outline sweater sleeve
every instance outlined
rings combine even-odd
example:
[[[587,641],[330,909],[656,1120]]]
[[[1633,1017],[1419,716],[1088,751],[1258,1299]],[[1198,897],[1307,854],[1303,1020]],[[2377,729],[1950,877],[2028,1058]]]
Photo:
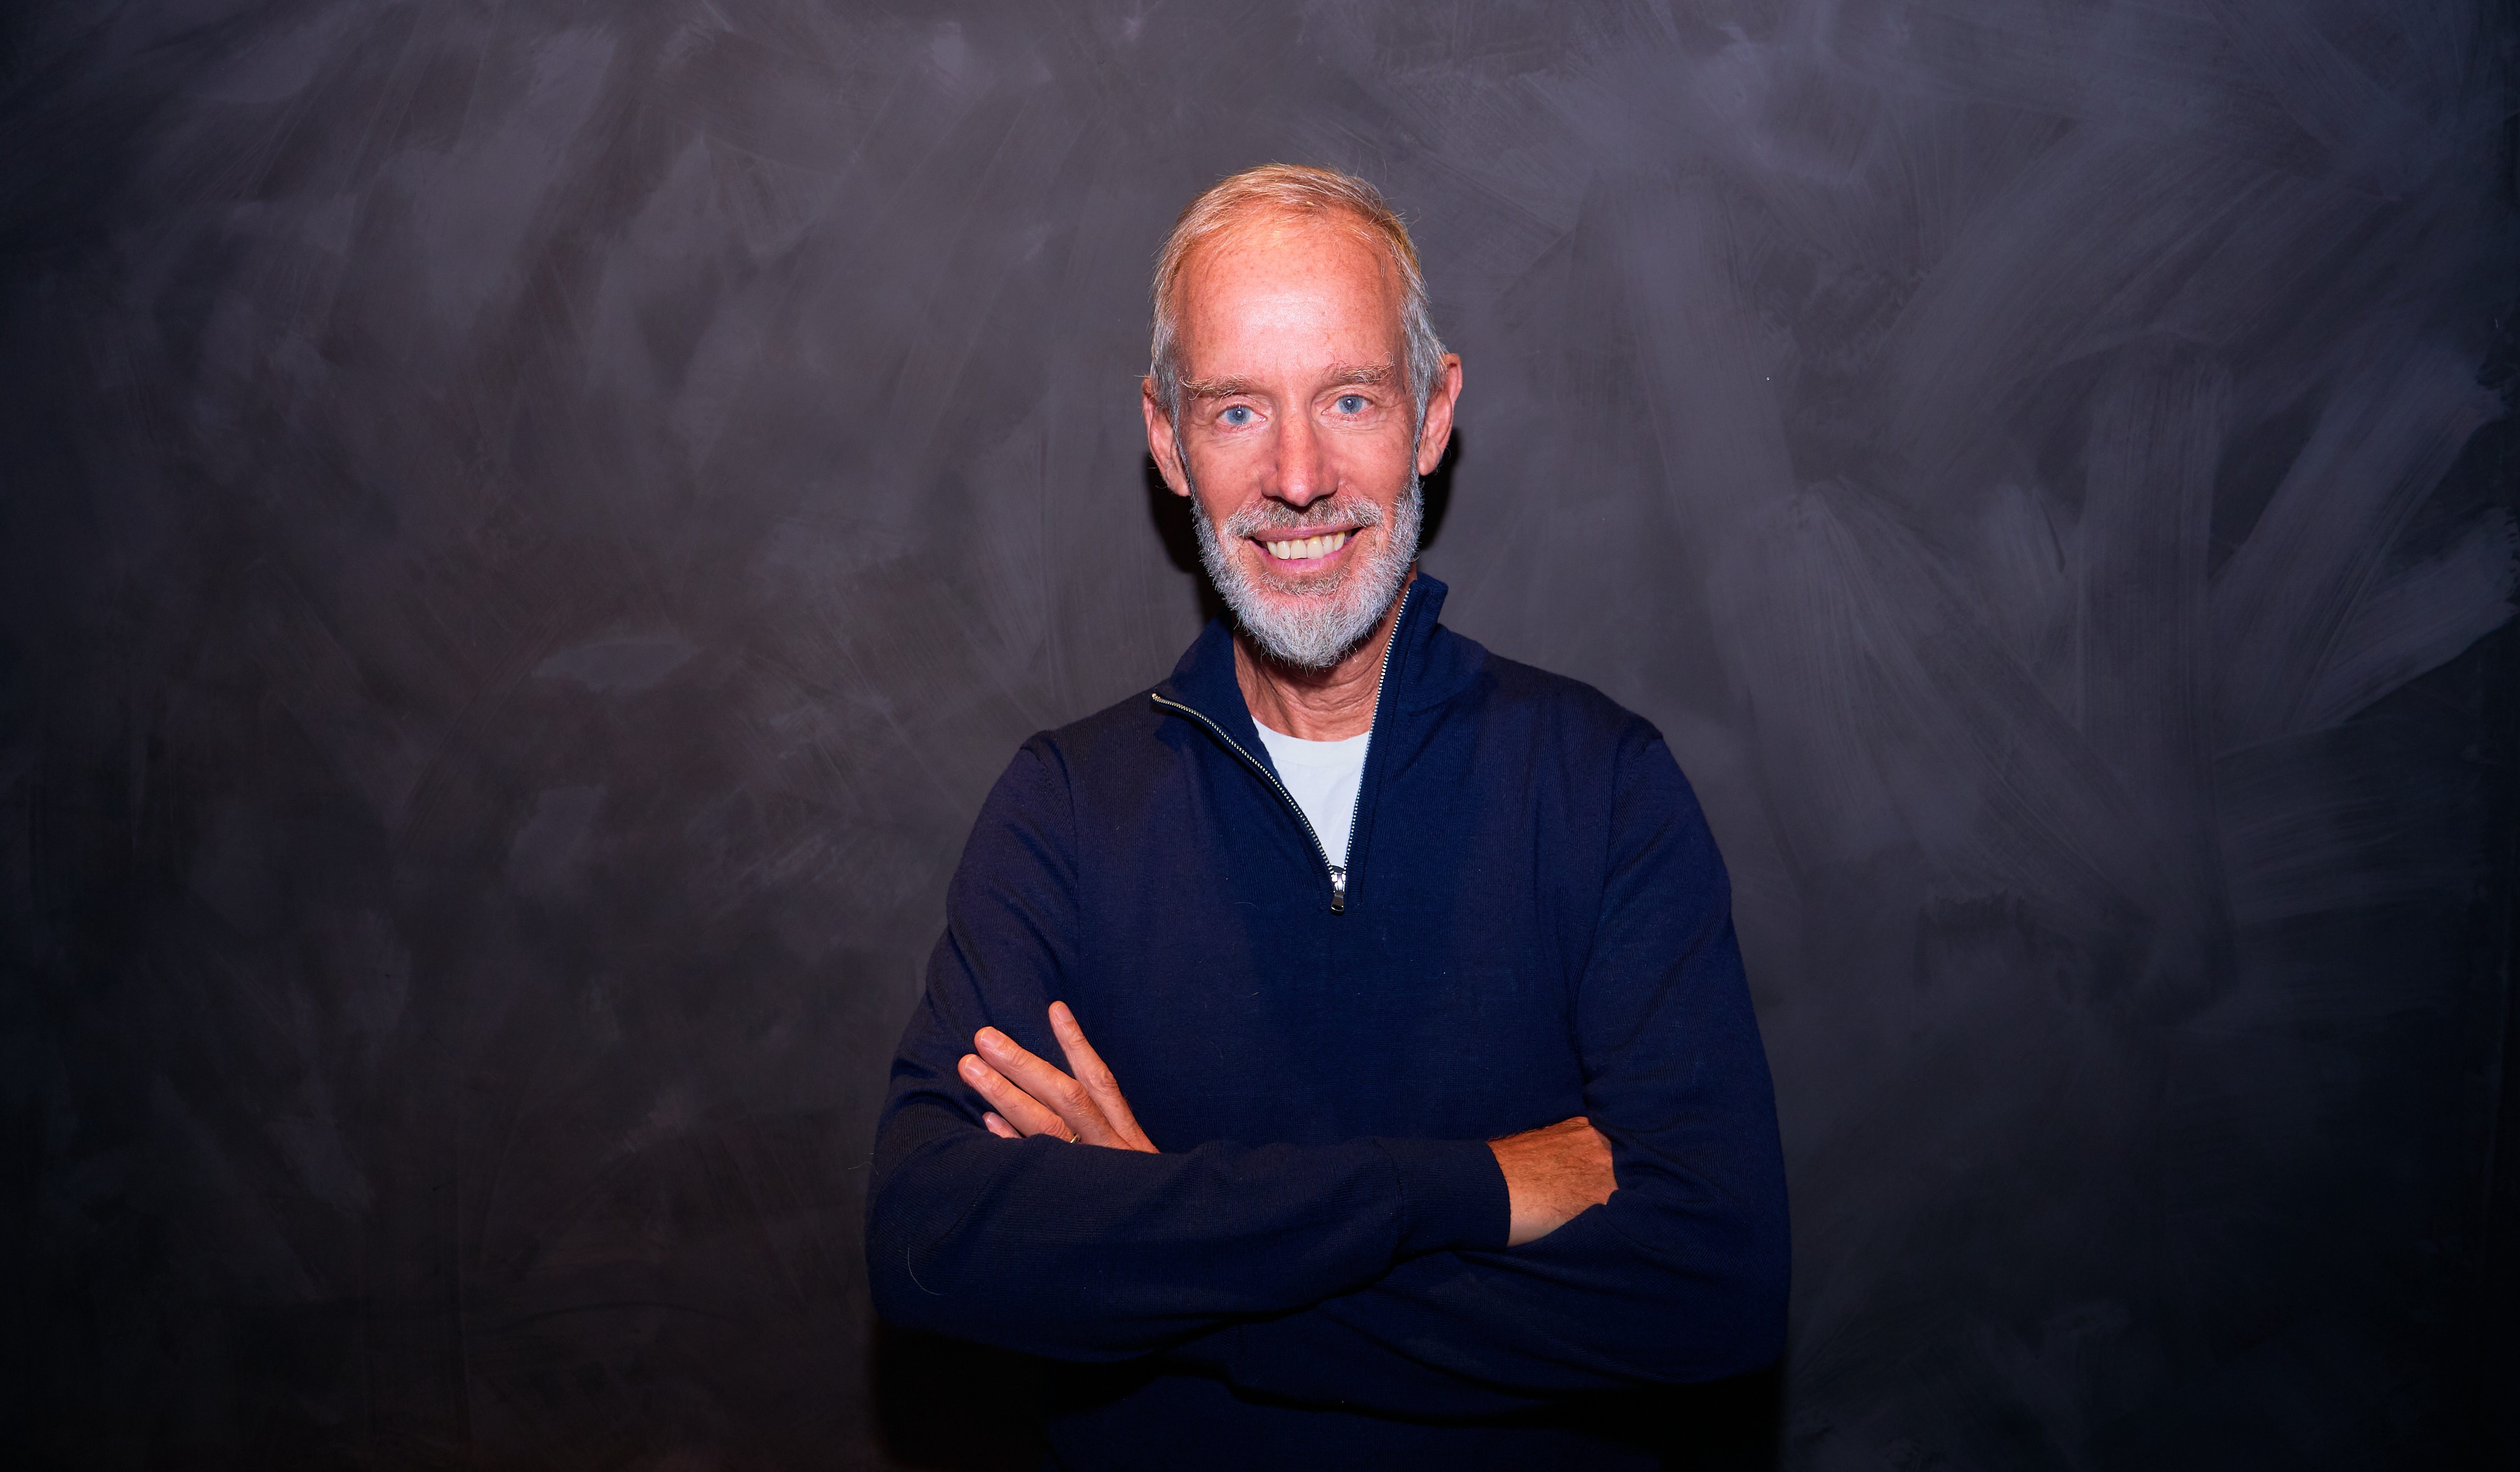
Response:
[[[875,1306],[893,1322],[1055,1358],[1104,1360],[1141,1355],[1238,1316],[1283,1313],[1370,1284],[1404,1260],[1449,1249],[1503,1245],[1508,1226],[1506,1183],[1483,1142],[1364,1138],[1322,1147],[1216,1142],[1162,1155],[1075,1145],[1047,1138],[999,1139],[979,1124],[985,1104],[955,1072],[979,1027],[994,1025],[1056,1060],[1043,1017],[1074,967],[1078,941],[1071,806],[1056,746],[1039,736],[1021,750],[985,804],[948,895],[947,926],[931,957],[924,993],[900,1044],[877,1136],[866,1245]]]
[[[1772,1086],[1730,916],[1730,884],[1694,796],[1659,736],[1642,729],[1620,751],[1606,892],[1574,1014],[1590,1119],[1612,1142],[1617,1190],[1544,1239],[1508,1250],[1447,1250],[1401,1263],[1379,1280],[1301,1312],[1233,1324],[1181,1347],[1177,1356],[1256,1392],[1422,1415],[1483,1415],[1580,1392],[1718,1379],[1768,1364],[1781,1353],[1789,1260],[1784,1183]]]

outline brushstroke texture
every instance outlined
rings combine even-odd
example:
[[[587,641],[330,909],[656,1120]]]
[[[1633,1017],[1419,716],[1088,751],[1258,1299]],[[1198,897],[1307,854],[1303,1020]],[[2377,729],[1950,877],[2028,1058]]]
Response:
[[[1150,252],[1180,202],[1224,170],[1278,156],[1364,171],[1408,211],[1470,387],[1431,563],[1465,633],[1597,683],[1671,735],[1723,840],[1779,1089],[1798,1225],[1794,1333],[1769,1458],[1811,1469],[2444,1464],[2487,1415],[2492,1188],[2510,937],[2515,506],[2507,445],[2515,247],[2508,14],[2450,0],[1779,0],[1776,3],[1233,6],[197,0],[169,6],[16,6],[0,47],[0,1112],[21,1195],[1,1217],[4,1438],[68,1465],[1022,1466],[1022,1367],[873,1337],[855,1239],[873,1105],[971,812],[1018,740],[1146,686],[1193,633],[1198,593],[1154,533],[1134,404]]]

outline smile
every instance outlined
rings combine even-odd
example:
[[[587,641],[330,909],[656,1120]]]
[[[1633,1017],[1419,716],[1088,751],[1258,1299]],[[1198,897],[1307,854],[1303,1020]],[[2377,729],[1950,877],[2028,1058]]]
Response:
[[[1305,538],[1262,541],[1258,544],[1274,559],[1281,561],[1301,561],[1324,558],[1338,551],[1353,534],[1353,530],[1342,530]]]

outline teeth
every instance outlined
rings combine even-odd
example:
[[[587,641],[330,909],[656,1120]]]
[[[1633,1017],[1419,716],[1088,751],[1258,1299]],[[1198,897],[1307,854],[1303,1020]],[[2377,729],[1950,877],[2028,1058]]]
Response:
[[[1326,556],[1338,550],[1352,534],[1345,531],[1307,538],[1265,542],[1263,547],[1272,557],[1282,560],[1307,560]]]

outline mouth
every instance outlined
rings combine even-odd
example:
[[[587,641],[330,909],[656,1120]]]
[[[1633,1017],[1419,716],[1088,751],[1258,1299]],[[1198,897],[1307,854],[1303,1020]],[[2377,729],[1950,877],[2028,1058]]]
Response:
[[[1252,538],[1275,568],[1291,571],[1304,571],[1328,565],[1352,539],[1358,529],[1351,527],[1300,537]]]

